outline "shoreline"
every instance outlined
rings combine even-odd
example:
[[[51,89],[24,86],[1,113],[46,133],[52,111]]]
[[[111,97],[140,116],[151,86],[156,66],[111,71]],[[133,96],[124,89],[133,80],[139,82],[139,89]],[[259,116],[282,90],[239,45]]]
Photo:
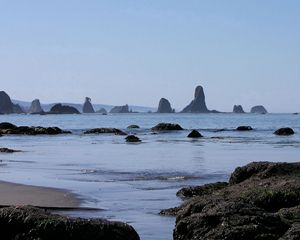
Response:
[[[41,208],[54,209],[80,209],[82,201],[78,195],[67,190],[46,187],[27,185],[9,182],[4,181],[0,181],[0,207],[13,206],[18,206],[29,205]]]

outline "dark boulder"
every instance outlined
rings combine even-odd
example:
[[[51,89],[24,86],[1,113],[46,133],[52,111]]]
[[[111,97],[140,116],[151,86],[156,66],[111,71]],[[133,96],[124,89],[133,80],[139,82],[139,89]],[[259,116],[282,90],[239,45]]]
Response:
[[[129,135],[125,138],[126,140],[126,142],[136,143],[137,142],[141,142],[141,140],[137,137],[134,135]]]
[[[130,125],[126,128],[131,129],[136,129],[141,128],[137,125]]]
[[[6,92],[2,91],[0,91],[0,112],[4,114],[9,114],[14,113],[14,105],[11,100],[9,96]]]
[[[182,113],[208,113],[210,112],[207,107],[205,101],[205,95],[202,86],[197,86],[195,90],[194,98],[191,103],[182,110]]]
[[[292,135],[294,134],[294,130],[291,128],[281,128],[277,130],[273,133],[276,135],[285,136]]]
[[[21,152],[19,150],[15,150],[7,148],[0,148],[0,153],[8,153]]]
[[[231,239],[235,240],[242,239],[248,240],[257,239],[299,239],[300,233],[299,223],[300,215],[300,163],[285,163],[255,162],[242,167],[238,167],[232,174],[230,178],[230,184],[220,183],[182,189],[178,192],[178,196],[189,197],[181,206],[174,208],[162,211],[161,214],[176,214],[176,224],[173,236],[174,240],[215,239]]]
[[[86,97],[85,100],[85,102],[83,106],[82,112],[85,113],[95,113],[94,109],[91,102],[91,98]]]
[[[115,128],[93,128],[95,129],[91,129],[84,132],[84,134],[109,134],[122,135],[126,135],[128,134],[119,129]]]
[[[39,114],[44,112],[41,106],[39,99],[34,99],[36,100],[33,100],[30,107],[28,112],[31,114]]]
[[[13,129],[17,128],[17,126],[8,122],[3,122],[1,124],[0,122],[0,127],[1,131],[3,129]]]
[[[75,107],[59,104],[55,104],[51,109],[49,113],[50,114],[80,114],[80,113]]]
[[[101,219],[93,219],[71,218],[52,214],[44,210],[32,207],[7,207],[0,209],[0,219],[2,232],[1,235],[1,239],[14,239],[31,240],[36,239],[51,240],[55,239],[74,240],[112,240],[110,239],[119,240],[139,240],[139,237],[133,227],[121,222],[112,222]]]
[[[160,123],[155,126],[151,128],[151,130],[156,131],[168,131],[179,130],[183,130],[183,129],[179,124],[167,123]]]
[[[250,131],[254,129],[250,126],[240,126],[235,129],[238,131]]]
[[[170,103],[167,99],[163,98],[161,98],[159,102],[159,104],[158,108],[157,113],[170,113],[174,112],[172,108],[171,109],[171,105]]]
[[[113,107],[110,111],[110,113],[130,113],[129,108],[129,107],[127,104],[123,106],[117,106]]]
[[[199,132],[196,130],[192,130],[188,135],[187,137],[190,138],[199,138],[203,137],[200,132]]]
[[[233,113],[245,113],[242,106],[240,105],[234,105],[233,109]]]
[[[261,105],[256,106],[252,107],[250,112],[252,113],[259,114],[264,114],[268,113],[265,107]]]

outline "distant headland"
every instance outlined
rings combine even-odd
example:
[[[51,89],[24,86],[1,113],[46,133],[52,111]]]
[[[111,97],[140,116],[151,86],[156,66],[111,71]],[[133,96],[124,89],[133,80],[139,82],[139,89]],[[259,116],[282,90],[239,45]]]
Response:
[[[83,104],[65,103],[41,104],[39,99],[34,99],[31,103],[11,99],[9,95],[4,91],[0,91],[0,114],[39,114],[43,115],[48,114],[75,114],[86,113],[91,114],[96,113],[105,115],[109,113],[113,114],[118,113],[125,113],[144,112],[153,113],[151,112],[160,113],[175,113],[175,109],[171,107],[171,102],[167,99],[163,97],[160,100],[157,108],[137,106],[130,106],[126,104],[120,106],[116,106],[99,104],[92,104],[92,99],[86,96]],[[205,95],[203,87],[199,85],[195,89],[194,95],[192,101],[178,113],[220,113],[220,111],[214,110],[209,110],[206,104]],[[269,113],[263,105],[258,105],[251,108],[250,113],[257,114],[264,114]],[[234,105],[232,113],[236,113],[240,114],[245,112],[241,105]]]

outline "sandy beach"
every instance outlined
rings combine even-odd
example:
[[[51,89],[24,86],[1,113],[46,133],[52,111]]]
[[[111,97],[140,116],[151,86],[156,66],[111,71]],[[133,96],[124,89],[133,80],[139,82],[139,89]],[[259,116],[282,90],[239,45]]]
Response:
[[[38,207],[49,208],[63,208],[61,209],[68,208],[78,208],[80,204],[79,198],[74,194],[70,192],[58,189],[52,188],[41,187],[25,185],[6,182],[0,181],[0,206],[9,206],[30,205]]]

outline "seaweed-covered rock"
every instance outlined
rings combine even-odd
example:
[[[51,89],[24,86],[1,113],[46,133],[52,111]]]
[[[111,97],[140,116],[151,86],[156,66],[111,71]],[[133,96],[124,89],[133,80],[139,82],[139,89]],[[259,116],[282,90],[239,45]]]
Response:
[[[129,135],[125,138],[126,140],[126,142],[136,143],[137,142],[141,142],[141,141],[137,136],[133,135]]]
[[[52,214],[44,210],[32,207],[8,207],[0,209],[1,239],[14,239],[31,240],[36,239],[51,240],[55,239],[74,240],[112,240],[110,239],[119,240],[139,240],[139,237],[135,230],[131,226],[121,222],[112,222],[101,219],[93,219],[71,218]]]
[[[277,130],[273,133],[276,135],[285,136],[293,135],[294,134],[294,130],[291,128],[281,128]]]
[[[167,123],[160,123],[155,126],[151,128],[154,131],[168,131],[179,130],[183,130],[183,129],[179,124]]]
[[[95,129],[91,129],[84,132],[84,134],[109,134],[122,135],[126,135],[128,134],[119,129],[115,128],[93,128]]]
[[[192,130],[188,135],[187,137],[190,138],[199,138],[203,137],[201,133],[200,132],[196,130]]]
[[[298,239],[300,231],[299,225],[300,213],[300,163],[285,163],[255,162],[242,167],[238,167],[232,174],[228,185],[222,183],[182,189],[178,192],[179,196],[189,197],[181,206],[174,208],[162,211],[161,214],[176,214],[176,224],[173,235],[175,240],[214,239],[244,239],[248,240],[257,239],[272,239],[277,240],[294,239]]]
[[[250,126],[240,126],[235,129],[238,131],[250,131],[254,129]]]

